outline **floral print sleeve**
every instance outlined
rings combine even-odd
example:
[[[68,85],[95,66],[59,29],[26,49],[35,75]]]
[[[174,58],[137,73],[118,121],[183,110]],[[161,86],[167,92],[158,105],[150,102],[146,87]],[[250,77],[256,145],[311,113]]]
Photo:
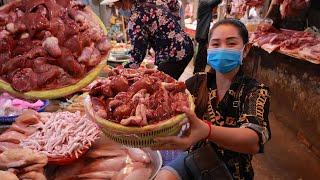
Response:
[[[128,31],[129,37],[132,47],[132,49],[130,53],[132,58],[129,63],[124,66],[134,68],[139,66],[143,60],[146,54],[148,48],[152,48],[155,52],[155,64],[158,65],[162,63],[169,62],[175,62],[179,61],[188,60],[192,57],[193,53],[193,42],[183,30],[174,15],[165,6],[154,4],[156,3],[149,3],[135,4],[135,6],[132,10],[132,14],[128,23]],[[174,10],[176,0],[165,0],[165,2],[171,2],[173,7],[171,8]]]
[[[135,68],[139,66],[143,60],[146,54],[146,52],[148,48],[148,36],[146,30],[144,29],[143,22],[143,16],[141,12],[137,11],[135,11],[131,16],[129,21],[128,24],[128,32],[132,48],[130,52],[131,56],[131,60],[128,64],[129,67]]]
[[[243,110],[238,121],[238,124],[239,122],[241,128],[248,128],[253,130],[258,134],[259,138],[259,153],[263,152],[263,148],[265,143],[271,138],[271,134],[269,124],[268,118],[270,101],[270,96],[268,88],[262,84],[258,85],[260,86],[254,88],[250,91],[248,93],[245,97],[244,103],[242,108]]]

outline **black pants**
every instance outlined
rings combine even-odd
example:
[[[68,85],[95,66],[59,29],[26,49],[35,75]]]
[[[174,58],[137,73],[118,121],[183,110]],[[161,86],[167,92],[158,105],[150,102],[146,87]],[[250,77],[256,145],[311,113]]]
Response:
[[[199,41],[198,44],[198,49],[194,64],[194,72],[192,73],[203,72],[205,71],[205,69],[207,62],[207,41],[205,40],[203,41]]]
[[[175,79],[178,80],[181,75],[184,71],[187,66],[191,60],[193,56],[194,53],[192,52],[182,60],[176,62],[172,62],[168,61],[169,62],[163,62],[159,64],[158,65],[158,70],[159,70],[169,75]]]

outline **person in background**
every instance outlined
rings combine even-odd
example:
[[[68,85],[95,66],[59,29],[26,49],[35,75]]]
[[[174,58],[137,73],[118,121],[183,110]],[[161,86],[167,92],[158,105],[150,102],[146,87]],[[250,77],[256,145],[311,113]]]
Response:
[[[266,142],[271,139],[271,133],[268,118],[270,102],[270,93],[268,87],[252,78],[244,75],[241,65],[243,56],[247,55],[248,32],[244,24],[237,20],[233,19],[226,19],[218,22],[212,27],[209,43],[207,60],[209,65],[215,70],[215,73],[209,72],[207,73],[197,74],[186,81],[187,88],[194,97],[196,107],[194,112],[185,107],[181,107],[181,111],[185,113],[190,123],[190,127],[187,133],[183,137],[171,136],[154,138],[162,145],[154,149],[190,149],[191,152],[206,145],[211,146],[217,154],[218,158],[224,162],[233,179],[243,179],[248,180],[253,179],[254,174],[251,162],[253,154],[262,153]],[[195,177],[190,168],[187,170],[186,156],[187,158],[189,153],[184,153],[162,169],[157,175],[156,180],[168,180],[181,179],[185,180],[194,179],[198,179],[201,177]],[[199,154],[196,159],[207,159],[207,157],[200,158],[201,154]],[[213,169],[209,169],[201,172],[209,172]],[[208,167],[208,160],[205,162]]]
[[[208,34],[210,26],[210,24],[212,20],[213,9],[218,6],[219,3],[221,3],[221,0],[200,0],[199,2],[197,18],[197,25],[195,38],[198,43],[198,49],[196,57],[194,63],[194,69],[193,73],[203,72],[205,71],[206,63],[206,57],[207,55],[206,48],[208,44]]]
[[[155,63],[158,67],[158,69],[178,80],[186,67],[192,58],[194,53],[192,40],[190,38],[183,30],[179,24],[177,17],[170,11],[178,12],[176,8],[179,3],[175,0],[168,1],[167,6],[157,5],[155,1],[151,0],[135,0],[133,1],[123,0],[115,3],[131,3],[127,9],[131,7],[131,15],[128,24],[128,33],[132,49],[130,52],[131,56],[131,60],[124,66],[127,68],[136,68],[140,66],[145,57],[148,47],[152,48],[155,53]],[[122,8],[126,8],[124,5]]]
[[[307,21],[308,13],[310,2],[310,0],[292,0],[286,9],[286,11],[282,11],[286,13],[284,14],[281,13],[281,7],[280,5],[283,3],[283,0],[272,0],[270,4],[269,9],[266,16],[267,17],[273,20],[273,26],[279,29],[280,28],[302,31],[307,27]]]

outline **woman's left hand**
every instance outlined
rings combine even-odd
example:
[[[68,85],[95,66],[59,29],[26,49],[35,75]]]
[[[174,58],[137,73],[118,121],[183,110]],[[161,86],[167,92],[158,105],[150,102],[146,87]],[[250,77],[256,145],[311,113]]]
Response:
[[[182,108],[182,112],[184,112],[189,120],[190,126],[187,132],[181,137],[174,136],[160,137],[155,138],[155,141],[159,142],[161,145],[157,147],[153,147],[153,149],[162,150],[168,150],[179,149],[184,150],[188,148],[192,145],[205,138],[206,138],[210,130],[207,124],[203,121],[198,118],[194,112],[187,108]]]

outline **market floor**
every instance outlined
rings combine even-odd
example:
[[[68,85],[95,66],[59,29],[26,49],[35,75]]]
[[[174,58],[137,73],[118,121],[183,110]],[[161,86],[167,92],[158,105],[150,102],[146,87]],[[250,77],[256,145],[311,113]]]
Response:
[[[260,180],[314,180],[319,179],[320,175],[320,159],[311,152],[306,146],[299,142],[296,133],[291,130],[283,124],[281,120],[276,118],[284,118],[279,116],[278,116],[272,112],[272,109],[277,107],[271,107],[271,111],[269,117],[270,127],[271,125],[272,136],[271,140],[266,144],[265,149],[265,153],[261,154],[255,155],[253,161],[253,165],[255,172],[255,179]],[[193,68],[193,62],[191,61],[185,71],[182,75],[179,80],[183,81],[187,79],[192,76]]]

